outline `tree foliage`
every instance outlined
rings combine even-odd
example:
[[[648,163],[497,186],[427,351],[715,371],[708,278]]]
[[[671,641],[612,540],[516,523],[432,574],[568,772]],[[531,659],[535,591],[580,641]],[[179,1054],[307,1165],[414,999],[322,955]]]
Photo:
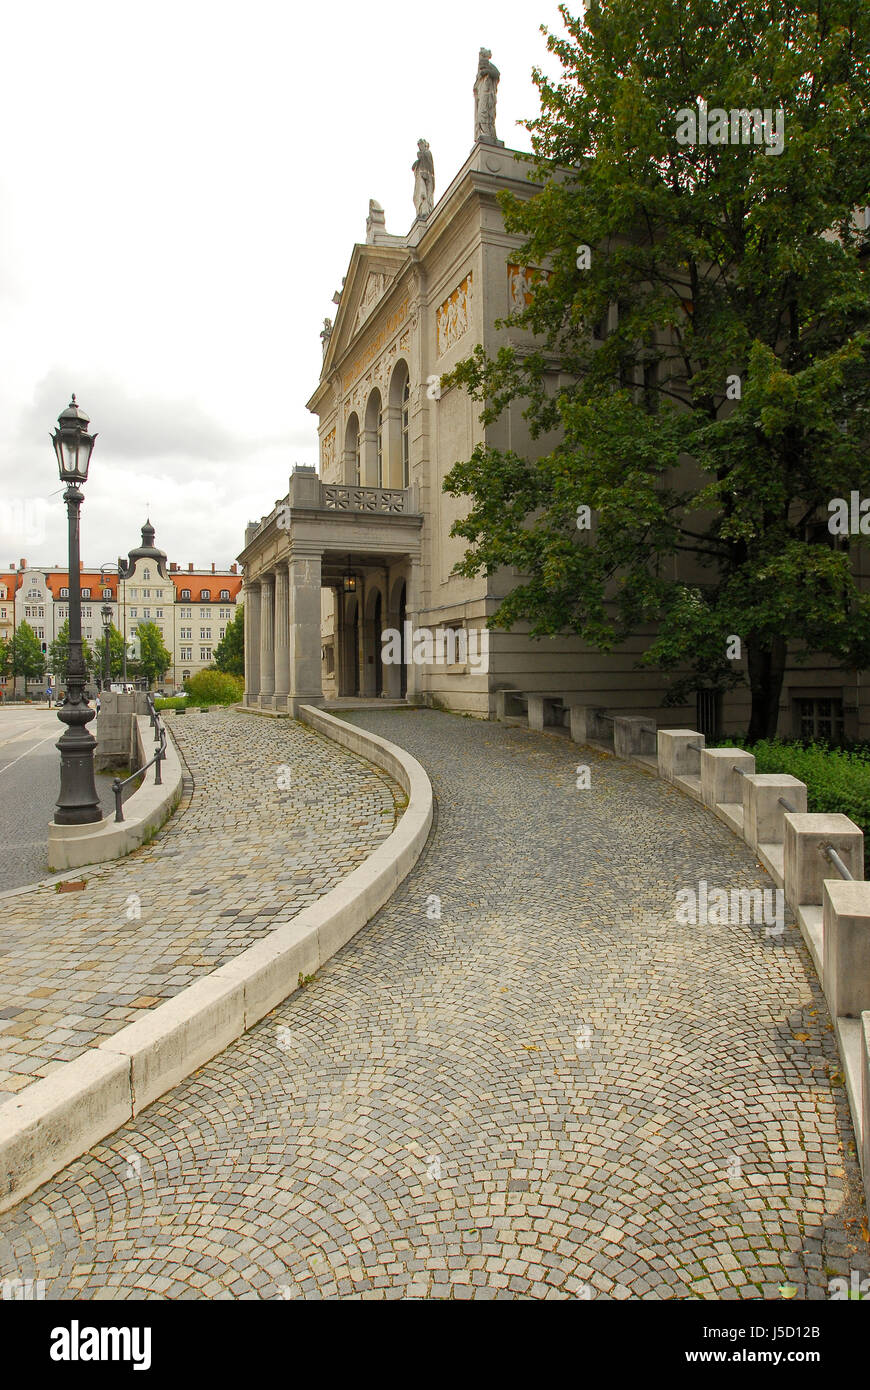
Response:
[[[49,645],[47,663],[48,669],[58,682],[67,683],[69,667],[69,623],[68,618],[60,627],[56,637]],[[82,638],[82,657],[87,672],[95,673],[100,667],[101,658],[99,649],[94,650],[85,638]]]
[[[26,620],[22,620],[14,633],[10,643],[11,653],[11,674],[29,679],[40,679],[45,671],[45,657],[41,649],[41,644],[34,630]]]
[[[535,72],[542,112],[530,123],[541,189],[528,198],[502,194],[506,226],[526,242],[510,259],[541,268],[528,306],[506,323],[533,330],[535,347],[506,343],[490,358],[480,346],[441,383],[464,386],[481,405],[487,439],[445,479],[445,491],[470,497],[470,509],[452,530],[470,544],[458,571],[468,575],[514,565],[526,577],[499,606],[494,626],[528,622],[534,636],[571,630],[606,651],[648,622],[658,625],[643,662],[677,674],[670,697],[679,702],[696,686],[725,688],[741,678],[726,656],[726,637],[740,634],[748,660],[753,737],[774,733],[784,664],[820,651],[859,668],[870,658],[870,597],[856,586],[850,550],[809,529],[831,501],[865,485],[870,395],[870,312],[866,268],[870,236],[853,222],[854,209],[870,201],[870,6],[848,0],[599,0],[580,21],[561,8],[568,36],[547,38],[563,69],[559,81]],[[776,155],[753,143],[681,145],[677,113],[701,99],[711,108],[784,110],[784,149]],[[502,415],[521,412],[542,457],[532,460],[503,446]],[[577,531],[577,508],[592,508],[592,530]],[[589,268],[579,268],[581,246],[592,248]],[[739,380],[740,399],[728,399],[729,380]]]
[[[232,620],[227,626],[225,634],[214,651],[214,664],[218,670],[239,676],[244,676],[244,613],[243,604],[236,606],[236,611]]]
[[[138,622],[136,633],[140,643],[140,655],[138,661],[138,669],[150,684],[163,677],[172,661],[171,654],[164,645],[160,630],[154,622]]]

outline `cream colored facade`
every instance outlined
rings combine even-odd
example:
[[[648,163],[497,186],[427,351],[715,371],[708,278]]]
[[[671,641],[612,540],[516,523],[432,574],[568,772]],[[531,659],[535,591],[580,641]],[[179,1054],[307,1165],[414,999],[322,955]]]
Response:
[[[529,456],[547,451],[553,440],[532,441],[516,404],[494,426],[482,427],[476,406],[462,389],[439,390],[439,379],[480,343],[491,356],[502,343],[533,346],[528,334],[496,323],[528,300],[537,271],[518,264],[518,240],[506,234],[496,195],[507,187],[521,197],[532,194],[527,158],[491,144],[477,144],[427,219],[417,218],[406,237],[390,236],[377,203],[370,206],[366,243],[354,246],[331,333],[327,326],[320,381],[308,405],[319,421],[320,470],[296,469],[284,500],[247,530],[242,554],[246,591],[246,703],[294,712],[300,702],[347,696],[399,696],[492,718],[498,689],[556,693],[611,710],[648,714],[663,724],[703,726],[710,710],[663,705],[669,677],[636,667],[651,632],[640,632],[612,654],[599,653],[570,636],[532,641],[522,628],[485,634],[486,662],[385,665],[381,659],[383,630],[461,630],[477,636],[517,577],[506,573],[466,580],[452,572],[465,547],[449,530],[468,504],[441,491],[446,473],[482,442]],[[787,670],[780,710],[780,733],[870,734],[870,714],[861,698],[860,679],[822,660]],[[750,693],[745,686],[726,698],[717,719],[726,731],[746,728]],[[357,590],[346,594],[344,579],[351,573]]]

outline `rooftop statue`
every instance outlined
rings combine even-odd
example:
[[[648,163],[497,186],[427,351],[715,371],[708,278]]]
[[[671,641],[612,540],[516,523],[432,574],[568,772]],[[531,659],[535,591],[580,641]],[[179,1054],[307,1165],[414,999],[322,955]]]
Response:
[[[500,73],[491,61],[491,50],[482,47],[479,52],[478,72],[474,86],[475,104],[475,142],[504,146],[504,142],[498,139],[495,128],[497,89]]]
[[[421,138],[418,142],[418,156],[412,167],[415,178],[413,200],[417,215],[421,219],[427,218],[434,208],[434,163],[428,142]]]

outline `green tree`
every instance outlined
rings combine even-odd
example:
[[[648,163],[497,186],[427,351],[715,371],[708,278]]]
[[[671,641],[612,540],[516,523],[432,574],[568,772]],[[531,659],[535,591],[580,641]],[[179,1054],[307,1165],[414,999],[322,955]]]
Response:
[[[165,647],[159,628],[152,622],[140,622],[135,630],[139,640],[141,650],[138,665],[142,674],[151,685],[155,680],[162,678],[172,661],[171,654]]]
[[[244,676],[244,619],[243,604],[239,604],[233,618],[226,628],[225,635],[214,650],[214,665],[219,670],[233,675]]]
[[[0,677],[4,678],[10,673],[12,662],[12,645],[10,640],[0,637]]]
[[[11,670],[14,677],[22,676],[25,680],[33,680],[42,677],[45,671],[45,657],[42,651],[40,642],[29,623],[22,621],[14,633],[11,642]]]
[[[542,189],[527,198],[501,195],[507,228],[527,239],[511,259],[542,268],[526,308],[509,321],[534,331],[535,350],[502,347],[492,359],[479,347],[441,383],[461,384],[483,405],[486,440],[446,477],[445,491],[471,498],[469,512],[452,530],[470,543],[459,572],[469,575],[515,565],[525,578],[501,604],[490,624],[505,627],[527,620],[535,637],[570,630],[605,651],[649,621],[658,625],[643,662],[676,673],[669,697],[679,703],[698,685],[726,688],[740,678],[726,654],[729,635],[741,637],[751,692],[750,740],[774,734],[785,663],[825,652],[844,666],[862,668],[870,658],[870,597],[854,582],[854,552],[827,532],[828,505],[865,483],[870,408],[870,302],[866,269],[870,238],[852,219],[855,207],[867,203],[870,156],[870,5],[845,0],[590,0],[583,21],[561,10],[568,34],[547,39],[564,70],[559,81],[535,73],[542,113],[529,123]],[[784,109],[782,153],[751,143],[684,143],[686,108],[698,111],[698,99],[725,111]],[[509,410],[516,421],[521,411],[544,456],[532,462],[507,448],[500,417]],[[591,508],[592,529],[579,531],[580,506]]]
[[[49,645],[47,663],[48,670],[54,675],[57,681],[65,684],[68,678],[69,654],[69,623],[66,619],[58,631],[56,638]],[[82,639],[82,656],[87,671],[93,674],[98,665],[98,658],[86,639]]]
[[[113,623],[109,630],[109,645],[110,679],[114,680],[121,677],[123,673],[124,643],[123,635]],[[95,673],[102,677],[105,667],[105,634],[104,630],[94,648]]]

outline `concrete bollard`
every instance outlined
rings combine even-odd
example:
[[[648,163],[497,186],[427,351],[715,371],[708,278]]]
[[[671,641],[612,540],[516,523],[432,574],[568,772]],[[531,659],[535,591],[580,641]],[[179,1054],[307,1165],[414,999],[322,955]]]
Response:
[[[839,1017],[860,1018],[863,1011],[870,1010],[870,883],[852,882],[838,878],[826,880],[823,885],[823,986],[833,1020]]]
[[[610,721],[602,718],[603,712],[600,707],[576,704],[571,704],[570,709],[570,738],[577,743],[586,743],[591,740],[607,743],[611,743],[613,726]]]
[[[528,726],[531,731],[543,732],[546,728],[563,727],[564,703],[561,696],[556,695],[535,693],[528,695]]]
[[[741,779],[742,785],[744,815],[744,837],[748,845],[755,851],[760,844],[781,844],[784,839],[784,818],[787,812],[779,803],[780,796],[793,805],[797,813],[805,813],[807,806],[807,790],[805,784],[792,776],[784,774],[759,774],[751,773]]]
[[[705,736],[697,731],[685,729],[658,729],[657,737],[658,772],[661,777],[672,782],[679,776],[698,776],[700,761],[700,754],[688,745],[699,745],[703,748],[705,744]]]
[[[521,692],[510,689],[501,689],[496,691],[496,717],[499,722],[503,722],[507,717],[523,717],[526,713],[526,705]]]
[[[613,733],[614,751],[617,756],[627,759],[642,753],[644,749],[644,739],[651,734],[655,737],[655,724],[650,718],[638,716],[615,716],[613,723]]]
[[[743,804],[742,776],[733,769],[738,766],[746,774],[755,773],[755,756],[736,748],[706,749],[700,756],[702,797],[705,806],[712,809],[719,805]]]
[[[786,900],[793,909],[806,905],[821,906],[823,899],[823,885],[825,880],[839,877],[836,870],[823,853],[825,846],[830,845],[838,852],[855,879],[864,880],[863,831],[843,814],[798,814],[786,813],[784,819],[784,890]]]

